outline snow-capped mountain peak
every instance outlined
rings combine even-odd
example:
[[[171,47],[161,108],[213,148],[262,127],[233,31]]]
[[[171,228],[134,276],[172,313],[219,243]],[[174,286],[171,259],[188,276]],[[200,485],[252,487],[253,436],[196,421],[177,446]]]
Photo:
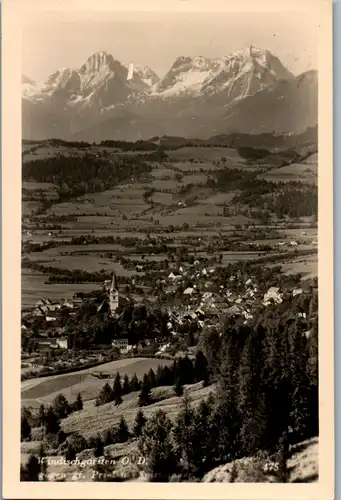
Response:
[[[155,71],[150,68],[150,67],[146,65],[147,66],[134,66],[134,71],[141,79],[146,84],[151,87],[155,86],[160,80],[160,78]]]
[[[61,68],[49,76],[42,89],[44,93],[51,95],[55,92],[62,91],[69,93],[75,93],[79,91],[80,85],[80,78],[77,70],[70,68]]]
[[[238,130],[258,130],[259,117],[265,112],[270,101],[266,128],[262,117],[262,127],[272,130],[280,128],[291,131],[315,124],[315,107],[309,115],[304,109],[316,98],[315,76],[306,74],[297,80],[269,50],[249,46],[228,55],[217,58],[178,56],[162,80],[149,66],[139,66],[131,61],[127,64],[123,64],[106,51],[95,52],[78,68],[62,68],[54,72],[40,89],[29,77],[22,76],[23,114],[23,129],[27,137],[41,136],[67,137],[84,133],[84,137],[101,136],[128,138],[165,134],[190,136],[195,133],[199,136],[220,130],[224,133],[231,128]]]
[[[155,92],[164,97],[170,97],[184,93],[198,95],[216,94],[217,92],[226,91],[229,100],[243,97],[250,95],[275,82],[280,79],[289,79],[294,77],[270,51],[251,46],[221,58],[210,59],[205,57],[186,57],[182,56],[177,58],[169,71],[156,87]]]
[[[81,67],[78,72],[82,74],[89,73],[96,73],[94,72],[106,73],[114,71],[117,63],[119,62],[114,60],[113,56],[109,53],[105,51],[101,51],[95,53],[90,56],[87,60]]]

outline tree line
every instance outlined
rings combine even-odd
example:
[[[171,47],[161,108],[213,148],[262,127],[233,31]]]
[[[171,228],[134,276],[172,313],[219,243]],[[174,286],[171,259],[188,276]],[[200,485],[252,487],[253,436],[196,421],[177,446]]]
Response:
[[[163,386],[174,386],[176,395],[181,396],[183,392],[183,386],[186,384],[192,384],[203,380],[204,386],[209,385],[210,381],[210,377],[207,360],[204,354],[199,349],[193,361],[186,356],[177,360],[174,360],[172,365],[168,366],[159,365],[155,374],[152,368],[144,375],[142,380],[138,379],[135,372],[130,381],[128,375],[125,375],[122,381],[119,371],[116,375],[112,388],[109,383],[105,384],[99,393],[96,399],[96,407],[113,401],[117,406],[123,402],[122,396],[133,392],[140,391],[139,396],[139,406],[146,406],[152,402],[151,389]]]
[[[148,174],[151,170],[151,166],[142,160],[139,155],[123,155],[118,157],[111,161],[99,159],[94,155],[88,154],[73,157],[61,155],[49,158],[32,160],[24,164],[22,173],[23,180],[34,180],[38,182],[53,183],[56,187],[58,198],[57,202],[63,202],[75,197],[81,196],[87,193],[92,193],[109,189],[121,182],[130,178],[137,178],[144,174]],[[53,201],[46,200],[47,205]]]

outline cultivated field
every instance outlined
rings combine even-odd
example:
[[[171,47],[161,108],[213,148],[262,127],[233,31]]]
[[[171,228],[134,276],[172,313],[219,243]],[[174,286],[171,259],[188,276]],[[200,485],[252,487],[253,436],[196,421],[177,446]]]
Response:
[[[51,403],[56,396],[61,393],[70,401],[74,401],[80,391],[84,401],[95,399],[105,383],[108,382],[112,383],[118,371],[123,378],[126,374],[131,378],[135,372],[138,378],[140,378],[151,369],[156,370],[159,365],[170,365],[171,361],[163,359],[149,358],[128,358],[103,364],[96,367],[80,371],[73,373],[41,378],[22,382],[21,399],[22,397],[22,405],[29,406],[39,407],[41,403]],[[102,373],[109,374],[112,379],[100,379],[92,375],[94,373]]]
[[[87,293],[100,288],[100,285],[93,283],[67,284],[46,284],[49,275],[28,269],[23,268],[21,275],[21,303],[22,309],[34,307],[38,300],[42,298],[47,297],[53,300],[63,300],[72,298],[75,293],[80,292],[87,292]],[[50,263],[49,265],[54,265],[54,263]]]
[[[247,216],[237,212],[232,201],[239,191],[219,192],[206,185],[208,177],[217,169],[237,167],[246,170],[260,171],[257,178],[279,182],[293,180],[316,184],[317,164],[317,155],[312,155],[302,162],[278,168],[263,164],[246,164],[235,149],[220,147],[185,147],[167,152],[170,161],[153,161],[148,183],[129,180],[105,191],[83,195],[66,202],[54,204],[36,219],[40,222],[31,224],[32,234],[23,234],[23,241],[42,242],[66,240],[79,235],[132,237],[145,239],[144,231],[174,238],[193,237],[200,233],[204,239],[218,233],[229,234],[238,226],[261,226],[248,212]],[[91,245],[54,247],[41,252],[30,252],[28,259],[43,265],[64,269],[92,272],[115,270],[119,276],[131,276],[136,273],[135,269],[124,269],[113,257],[127,254],[126,248],[114,245]],[[48,275],[25,269],[22,274],[22,307],[31,307],[43,295],[52,299],[69,298],[77,291],[89,291],[98,287],[96,283],[76,284],[46,284]],[[23,201],[23,219],[29,227],[32,213],[39,207],[40,191],[49,198],[56,196],[55,185],[48,183],[25,181],[22,186],[26,193],[37,194],[37,200]],[[283,229],[280,234],[285,239],[293,238],[310,244],[317,238],[316,229],[309,228],[303,229]],[[32,153],[35,158],[51,157],[68,150],[63,146],[43,146]],[[254,259],[252,255],[240,253],[233,255],[224,253],[223,263]],[[118,155],[115,149],[92,146],[87,150],[92,154]],[[297,263],[295,267],[286,263],[286,272],[303,267],[303,263]],[[165,253],[148,259],[162,260],[168,257]],[[65,217],[57,222],[58,230],[53,229],[54,223],[46,221]],[[170,227],[178,229],[175,234],[167,232]],[[77,154],[76,148],[70,148],[69,154]],[[315,272],[313,259],[309,273]],[[232,206],[230,213],[223,211]],[[24,163],[30,158],[25,154]],[[187,229],[179,231],[186,224]],[[134,259],[139,260],[140,256],[136,255]]]

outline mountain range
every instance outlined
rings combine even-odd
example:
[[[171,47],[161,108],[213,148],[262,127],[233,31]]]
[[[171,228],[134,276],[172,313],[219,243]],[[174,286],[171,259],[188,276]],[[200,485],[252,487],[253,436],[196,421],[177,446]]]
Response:
[[[296,76],[289,71],[274,54],[268,50],[251,47],[223,57],[213,59],[202,57],[178,57],[162,79],[150,68],[123,64],[106,51],[98,52],[90,56],[80,68],[65,68],[54,71],[41,88],[25,74],[22,78],[22,132],[25,139],[39,139],[53,138],[95,141],[109,139],[135,140],[165,135],[206,138],[214,135],[234,132],[255,134],[272,132],[281,133],[301,133],[308,127],[317,126],[317,98],[318,78],[317,71],[311,70]]]

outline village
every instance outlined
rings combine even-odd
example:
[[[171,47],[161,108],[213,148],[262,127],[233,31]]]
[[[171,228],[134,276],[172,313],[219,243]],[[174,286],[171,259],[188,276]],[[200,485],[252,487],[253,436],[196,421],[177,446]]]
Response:
[[[130,294],[126,295],[120,289],[127,290],[126,279],[123,287],[114,271],[111,279],[104,282],[101,291],[88,294],[75,293],[72,299],[54,302],[47,298],[40,299],[33,310],[23,315],[22,328],[22,379],[38,375],[71,370],[75,367],[99,364],[105,361],[123,357],[147,355],[172,359],[182,355],[192,357],[201,331],[214,328],[219,332],[227,321],[234,321],[240,324],[252,324],[266,310],[285,301],[290,301],[293,314],[306,321],[313,292],[316,288],[315,279],[300,281],[299,277],[281,275],[276,268],[265,268],[245,263],[233,264],[226,267],[205,265],[206,261],[199,258],[191,264],[184,262],[180,265],[173,263],[167,271],[157,273],[158,296],[147,295],[139,301],[135,301]],[[89,341],[86,352],[75,344],[72,328],[80,317],[86,317],[89,306],[91,310],[91,322],[96,321],[99,329],[108,319],[114,329],[99,340]],[[162,311],[163,326],[154,322],[148,332],[141,331],[131,336],[125,323],[128,309],[137,311],[140,307],[152,312],[156,308]],[[135,287],[136,277],[131,277],[131,288]],[[142,323],[137,322],[137,329],[144,330]],[[306,335],[309,335],[309,321],[307,321]],[[81,328],[88,330],[83,321]]]

